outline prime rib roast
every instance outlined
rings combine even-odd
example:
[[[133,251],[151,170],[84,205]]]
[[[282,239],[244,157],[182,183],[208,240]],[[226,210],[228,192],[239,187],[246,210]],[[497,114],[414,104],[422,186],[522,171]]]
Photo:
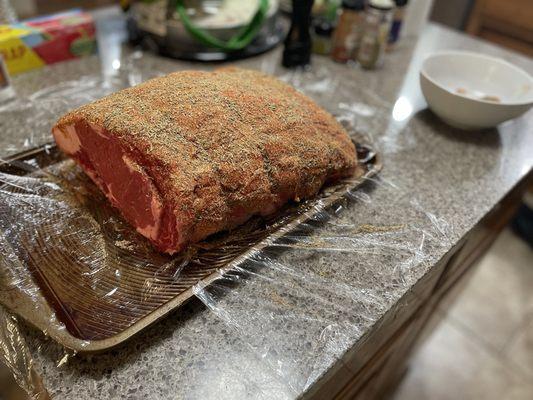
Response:
[[[115,93],[74,110],[62,117],[52,129],[58,147],[76,161],[126,219],[161,251],[172,254],[216,232],[230,229],[257,214],[264,216],[276,212],[284,203],[314,197],[324,184],[353,174],[357,161],[354,145],[343,128],[334,117],[292,87],[272,77],[256,71],[225,67],[214,72],[188,71],[172,73]]]

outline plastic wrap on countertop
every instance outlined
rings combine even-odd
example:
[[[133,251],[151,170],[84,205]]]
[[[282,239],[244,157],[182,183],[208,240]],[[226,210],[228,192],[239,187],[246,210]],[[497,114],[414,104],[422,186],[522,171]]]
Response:
[[[19,329],[16,317],[6,310],[0,304],[0,359],[12,372],[16,382],[33,400],[46,400],[50,398],[40,376],[38,375],[33,367],[33,361],[31,356],[28,351],[25,341]]]
[[[244,262],[209,285],[194,285],[194,294],[231,333],[233,344],[262,367],[266,375],[247,389],[257,398],[279,398],[291,398],[312,384],[348,350],[353,344],[392,304],[414,275],[406,272],[423,267],[433,251],[448,241],[446,222],[430,212],[392,179],[397,172],[387,172],[387,156],[409,142],[395,141],[393,146],[381,132],[396,128],[384,125],[389,105],[376,95],[367,93],[360,98],[370,99],[368,103],[337,101],[337,98],[359,98],[358,91],[364,90],[337,79],[328,69],[318,67],[309,71],[284,72],[280,77],[313,97],[382,152],[385,165],[383,174],[369,179],[363,186],[346,192],[343,200],[332,207],[322,207],[319,201],[307,211],[308,221],[249,256]],[[46,303],[34,278],[25,267],[28,261],[27,246],[53,247],[65,257],[76,257],[85,268],[83,278],[102,299],[102,308],[93,311],[104,321],[110,316],[105,312],[124,288],[122,273],[126,270],[144,268],[149,251],[114,213],[89,214],[83,211],[83,199],[91,184],[79,178],[79,170],[67,161],[44,169],[36,162],[20,162],[18,166],[27,171],[26,175],[0,174],[0,227],[2,231],[0,301],[17,312],[16,305],[8,299],[13,295],[25,302],[21,307],[35,307],[42,320],[55,329],[65,329],[63,323]],[[135,66],[142,58],[136,54],[119,77],[112,80],[89,76],[44,89],[26,98],[20,97],[0,107],[0,118],[15,120],[11,125],[28,132],[24,141],[14,141],[3,156],[51,141],[50,127],[58,117],[69,109],[146,78]],[[14,319],[6,315],[7,326],[0,331],[2,353],[22,387],[31,393],[36,383],[31,356],[18,333]],[[125,312],[136,313],[135,308],[150,303],[152,290],[164,279],[178,279],[195,254],[186,254],[174,259],[162,258],[154,268],[155,274],[142,282],[138,303],[122,305]],[[142,257],[124,258],[122,269],[109,270],[109,249],[101,244],[110,231],[116,238],[117,246],[124,252],[140,248],[147,253]],[[220,389],[211,385],[198,389],[199,398],[224,397],[222,383]],[[70,369],[70,352],[66,348],[64,354],[55,360],[59,368]],[[335,266],[350,259],[353,270],[340,269]],[[82,245],[89,250],[73,255],[69,253]],[[233,373],[244,374],[236,364]],[[349,91],[351,96],[339,96],[339,92]],[[45,262],[47,253],[43,253],[38,260]],[[56,388],[46,387],[53,397]],[[174,368],[181,368],[178,357]],[[146,362],[139,358],[131,363]],[[45,373],[42,377],[46,386],[47,378]]]

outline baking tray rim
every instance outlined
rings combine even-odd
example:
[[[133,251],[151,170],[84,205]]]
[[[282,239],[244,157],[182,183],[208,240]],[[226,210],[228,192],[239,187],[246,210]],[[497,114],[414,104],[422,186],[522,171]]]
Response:
[[[355,144],[364,146],[372,152],[372,158],[364,162],[359,161],[359,165],[365,169],[363,173],[341,187],[337,188],[332,194],[322,198],[318,209],[314,203],[313,211],[297,210],[294,216],[289,218],[287,222],[282,224],[264,238],[244,251],[226,264],[199,281],[157,308],[144,316],[119,333],[104,339],[87,340],[75,337],[66,329],[61,329],[52,327],[43,320],[32,318],[15,309],[15,313],[20,315],[24,320],[63,346],[77,353],[95,353],[109,350],[128,340],[181,306],[195,296],[195,290],[200,287],[205,288],[228,273],[275,241],[281,238],[285,235],[310,219],[319,212],[333,206],[344,198],[347,190],[354,190],[358,188],[368,179],[376,175],[382,168],[382,162],[381,155],[373,150],[372,146],[354,140]],[[1,159],[0,167],[43,153],[56,148],[55,142],[51,142]],[[45,297],[40,293],[38,294],[54,313],[55,312]],[[1,299],[2,303],[9,308],[13,308],[13,304],[7,304]],[[26,297],[21,294],[16,293],[22,297]],[[36,286],[40,288],[36,281]]]

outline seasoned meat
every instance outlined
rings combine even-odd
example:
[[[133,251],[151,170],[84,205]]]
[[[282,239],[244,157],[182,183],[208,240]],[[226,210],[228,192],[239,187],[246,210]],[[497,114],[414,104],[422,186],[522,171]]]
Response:
[[[77,109],[62,117],[52,129],[57,145],[77,162],[127,220],[162,252],[173,253],[216,232],[229,229],[244,222],[254,214],[267,215],[276,211],[287,201],[314,197],[324,184],[352,174],[357,162],[354,146],[342,126],[328,113],[290,86],[260,72],[226,67],[212,72],[190,71],[172,73],[115,93]]]

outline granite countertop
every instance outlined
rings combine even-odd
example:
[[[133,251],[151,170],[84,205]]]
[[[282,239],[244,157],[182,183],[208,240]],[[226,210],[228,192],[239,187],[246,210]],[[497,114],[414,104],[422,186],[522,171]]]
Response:
[[[284,252],[260,255],[242,279],[227,280],[198,292],[198,298],[117,348],[101,354],[72,356],[64,363],[64,349],[23,323],[22,328],[37,370],[55,399],[129,398],[134,399],[290,399],[298,397],[315,387],[326,372],[332,370],[337,374],[349,374],[356,370],[343,356],[366,335],[370,335],[385,312],[401,303],[402,297],[533,168],[533,112],[488,131],[465,133],[446,126],[427,110],[418,85],[418,72],[424,55],[440,49],[467,49],[503,57],[533,74],[533,61],[521,56],[434,24],[429,24],[419,38],[406,38],[394,52],[388,54],[383,69],[366,71],[350,66],[340,65],[322,57],[314,57],[311,72],[290,72],[279,66],[280,49],[236,64],[277,75],[297,86],[326,108],[348,122],[375,144],[383,155],[384,167],[379,179],[356,192],[342,210],[335,210],[330,221],[315,228],[312,234],[322,240],[322,246],[288,245]],[[12,81],[20,98],[53,85],[100,74],[101,59],[93,57],[59,64],[16,77]],[[29,136],[23,120],[29,117],[21,112],[9,120],[0,120],[3,133],[0,140],[4,154],[22,147]],[[198,66],[145,54],[135,62],[134,72],[144,76]],[[396,231],[360,236],[362,226],[398,227]],[[54,122],[46,116],[38,121],[42,130]],[[101,57],[121,57],[119,49],[115,55],[103,52]],[[39,142],[34,136],[29,144]]]

